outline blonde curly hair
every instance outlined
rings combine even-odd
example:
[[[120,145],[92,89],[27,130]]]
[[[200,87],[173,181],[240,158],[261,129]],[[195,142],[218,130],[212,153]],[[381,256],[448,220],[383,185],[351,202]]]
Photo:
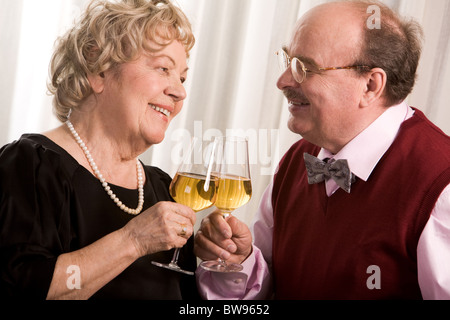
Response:
[[[84,13],[74,27],[58,40],[50,65],[50,80],[48,87],[50,93],[54,95],[53,104],[55,116],[62,122],[67,121],[70,111],[77,108],[83,100],[93,93],[87,74],[100,74],[120,64],[131,61],[138,57],[139,52],[145,50],[153,52],[159,50],[154,47],[155,42],[162,49],[174,41],[180,41],[184,46],[188,56],[195,42],[190,23],[184,13],[168,0],[121,0],[117,1],[93,0],[88,6]],[[149,40],[153,41],[153,46],[149,47]]]

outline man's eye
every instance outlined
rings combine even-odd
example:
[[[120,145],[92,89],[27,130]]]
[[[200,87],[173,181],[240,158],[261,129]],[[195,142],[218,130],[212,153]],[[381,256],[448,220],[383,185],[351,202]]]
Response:
[[[186,82],[186,78],[182,77],[183,78],[180,78],[181,83],[184,84]]]

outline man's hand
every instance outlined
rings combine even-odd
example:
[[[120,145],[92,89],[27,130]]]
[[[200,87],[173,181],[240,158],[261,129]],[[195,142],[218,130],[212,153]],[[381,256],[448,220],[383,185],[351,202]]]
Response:
[[[252,235],[247,225],[233,216],[227,219],[223,218],[219,211],[215,211],[203,220],[200,228],[195,237],[195,245],[194,252],[201,260],[216,260],[220,258],[228,262],[240,264],[247,259],[252,252]]]

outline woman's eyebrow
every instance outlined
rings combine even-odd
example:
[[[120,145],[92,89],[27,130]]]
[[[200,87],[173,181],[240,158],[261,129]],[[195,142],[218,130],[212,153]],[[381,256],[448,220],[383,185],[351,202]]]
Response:
[[[162,55],[152,55],[151,57],[156,59],[157,58],[166,58],[170,60],[174,67],[175,65],[176,67],[176,63],[174,59],[168,55],[164,54],[160,54]],[[183,73],[187,73],[189,69],[189,67],[188,67],[183,71],[181,72]]]

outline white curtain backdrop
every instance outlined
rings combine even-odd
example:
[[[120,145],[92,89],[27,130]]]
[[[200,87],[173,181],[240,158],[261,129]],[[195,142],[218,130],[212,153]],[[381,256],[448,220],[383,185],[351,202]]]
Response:
[[[296,20],[311,7],[328,1],[322,0],[177,0],[178,5],[185,11],[192,22],[197,41],[189,62],[190,69],[186,86],[188,95],[183,111],[172,124],[163,143],[150,149],[141,159],[147,164],[158,166],[173,176],[179,161],[179,151],[183,142],[193,136],[208,138],[216,135],[229,133],[248,136],[250,140],[253,186],[253,197],[250,203],[235,213],[246,222],[250,223],[258,206],[261,195],[267,185],[280,158],[291,144],[300,138],[286,128],[288,116],[287,103],[276,87],[276,83],[279,72],[274,53],[282,46],[287,43]],[[55,39],[68,28],[86,4],[88,0],[0,0],[0,146],[19,138],[22,133],[41,132],[59,125],[52,113],[51,99],[47,94],[48,65]],[[416,18],[424,27],[426,41],[419,72],[419,79],[414,91],[408,99],[409,104],[423,110],[431,120],[450,134],[450,36],[450,0],[385,0],[384,2],[402,14]],[[208,211],[201,214],[200,220]]]

